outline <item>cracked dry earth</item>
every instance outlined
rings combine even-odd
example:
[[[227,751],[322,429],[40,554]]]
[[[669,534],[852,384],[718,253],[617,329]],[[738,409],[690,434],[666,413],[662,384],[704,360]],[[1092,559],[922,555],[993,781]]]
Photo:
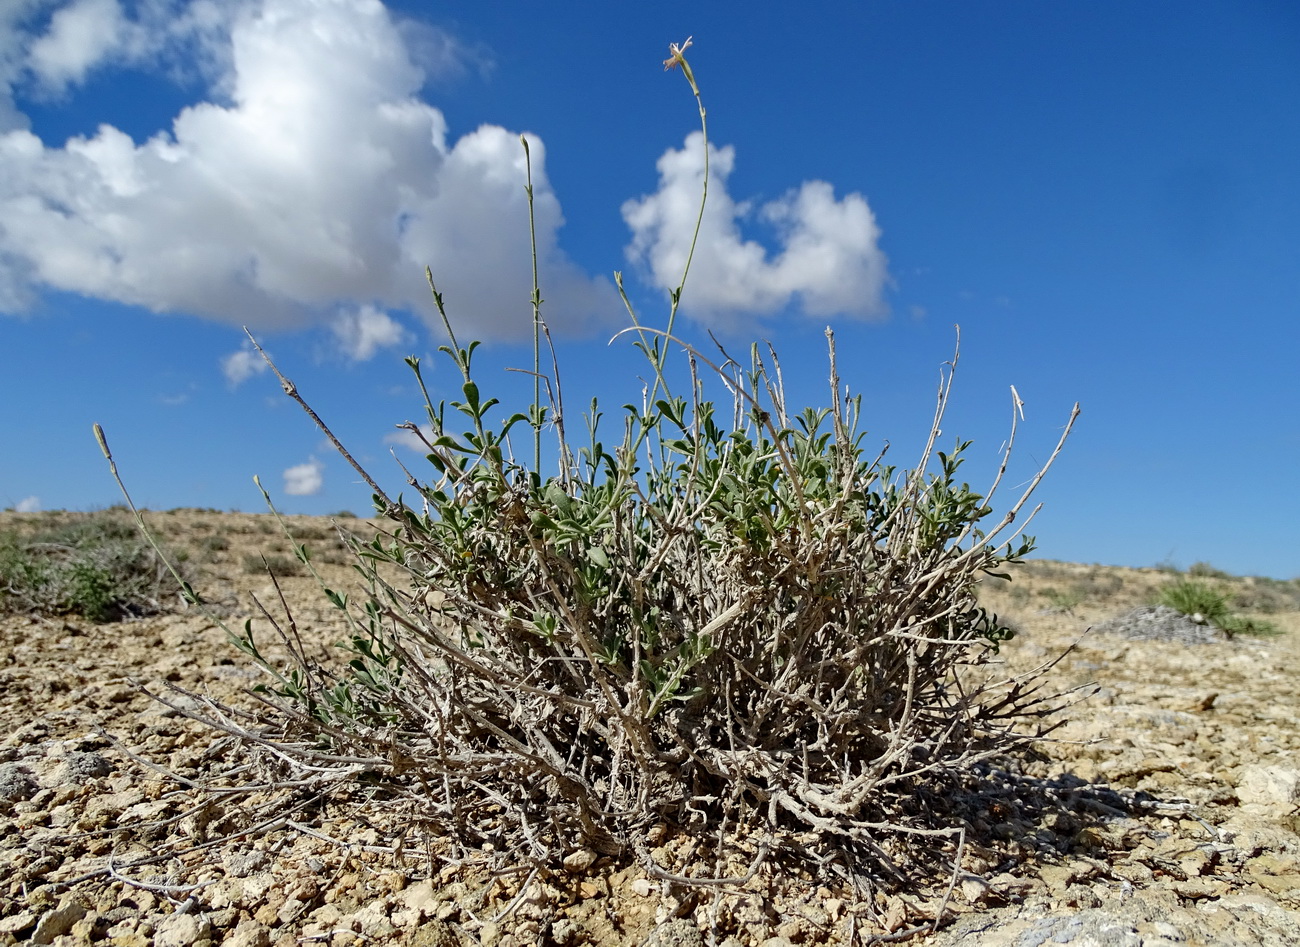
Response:
[[[945,901],[946,878],[910,891],[854,892],[838,876],[757,878],[744,890],[719,897],[669,888],[632,865],[579,857],[549,877],[486,879],[446,864],[434,850],[406,844],[401,824],[366,817],[364,785],[349,799],[295,798],[290,789],[215,796],[196,787],[237,783],[247,759],[232,742],[140,692],[137,682],[163,693],[167,682],[239,704],[254,674],[213,622],[192,611],[99,626],[76,619],[0,618],[0,943],[158,945],[426,944],[513,947],[536,944],[765,945],[901,941],[930,945],[1154,947],[1300,944],[1300,674],[1300,620],[1291,584],[1233,580],[1287,635],[1229,640],[1164,618],[1088,632],[1051,673],[1058,689],[1096,681],[1098,693],[1069,711],[1056,739],[1027,759],[1002,761],[977,774],[961,868]],[[1025,670],[1055,657],[1085,632],[1148,602],[1168,574],[1032,561],[1010,583],[990,582],[984,600],[1021,632],[1002,652],[1013,670]],[[245,589],[274,600],[256,557],[285,555],[270,517],[175,511],[148,515],[172,548],[187,550],[198,588],[239,626],[253,611]],[[329,641],[331,613],[310,579],[288,576],[282,583],[304,634]],[[325,520],[292,519],[333,583],[348,573]],[[664,835],[665,862],[689,841]],[[946,914],[938,932],[921,923],[942,906]],[[1263,594],[1281,586],[1291,595],[1282,603]]]

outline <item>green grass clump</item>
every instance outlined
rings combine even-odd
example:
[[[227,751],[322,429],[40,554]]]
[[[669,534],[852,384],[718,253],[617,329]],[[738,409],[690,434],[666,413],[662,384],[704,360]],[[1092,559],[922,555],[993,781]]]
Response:
[[[0,533],[0,610],[11,613],[29,613],[50,616],[75,615],[100,623],[161,612],[161,602],[172,589],[151,547],[141,538],[130,518],[116,511],[104,511],[26,530],[9,528]]]
[[[1228,616],[1228,601],[1227,596],[1210,583],[1199,579],[1182,577],[1160,589],[1158,603],[1172,608],[1190,617],[1197,618],[1202,621],[1218,625]]]
[[[1275,624],[1266,620],[1248,617],[1237,613],[1231,607],[1229,594],[1209,581],[1201,578],[1180,577],[1160,590],[1158,603],[1175,609],[1199,622],[1215,625],[1231,636],[1238,634],[1261,636],[1273,636],[1282,633]]]

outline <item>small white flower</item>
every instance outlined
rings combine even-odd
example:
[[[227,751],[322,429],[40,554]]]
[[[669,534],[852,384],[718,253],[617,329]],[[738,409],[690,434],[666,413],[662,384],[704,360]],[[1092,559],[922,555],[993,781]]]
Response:
[[[686,41],[680,45],[675,43],[670,44],[670,58],[664,60],[664,65],[665,71],[669,71],[676,66],[684,62],[683,57],[684,51],[692,45],[693,37],[689,37]]]

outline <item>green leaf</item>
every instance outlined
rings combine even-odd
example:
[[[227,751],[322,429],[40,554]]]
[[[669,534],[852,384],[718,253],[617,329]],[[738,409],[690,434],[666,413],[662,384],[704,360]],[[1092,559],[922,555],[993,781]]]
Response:
[[[466,403],[472,412],[477,415],[480,414],[480,399],[479,390],[477,384],[472,381],[467,380],[463,385],[463,391],[466,399]]]

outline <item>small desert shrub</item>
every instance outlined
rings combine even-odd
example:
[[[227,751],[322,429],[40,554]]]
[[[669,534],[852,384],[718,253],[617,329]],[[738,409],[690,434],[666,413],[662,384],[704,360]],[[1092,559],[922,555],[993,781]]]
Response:
[[[1281,633],[1276,625],[1263,619],[1251,618],[1234,612],[1230,606],[1228,594],[1206,580],[1193,578],[1180,578],[1161,589],[1158,602],[1173,608],[1197,620],[1207,622],[1221,628],[1230,635],[1245,634],[1260,636],[1271,636]]]
[[[1246,580],[1233,591],[1233,605],[1244,611],[1271,613],[1300,609],[1300,583],[1261,577],[1255,577]]]
[[[111,510],[77,517],[33,531],[7,530],[0,534],[0,610],[48,615],[78,615],[98,623],[155,613],[163,609],[160,603],[173,589],[152,548],[144,541],[130,519]]]
[[[1084,597],[1075,589],[1069,589],[1061,590],[1054,587],[1045,587],[1041,592],[1042,597],[1047,601],[1052,608],[1067,613],[1071,613],[1073,609],[1082,603]]]
[[[1237,614],[1229,614],[1220,626],[1230,635],[1244,634],[1259,637],[1272,637],[1282,635],[1283,631],[1276,623],[1260,618]]]
[[[1219,569],[1208,562],[1199,561],[1192,564],[1188,569],[1188,575],[1195,578],[1206,579],[1214,579],[1225,580],[1233,578],[1231,574]]]
[[[196,545],[200,551],[210,556],[216,553],[226,551],[230,545],[228,538],[223,533],[213,533],[204,537],[197,541]]]
[[[1228,600],[1226,595],[1204,580],[1182,577],[1160,589],[1158,602],[1189,616],[1196,617],[1219,626],[1228,614]]]
[[[289,577],[303,575],[304,571],[301,562],[281,554],[273,554],[268,556],[256,555],[250,555],[243,557],[243,571],[248,574],[269,574],[275,577]]]
[[[451,343],[440,348],[460,375],[460,396],[449,404],[430,398],[418,358],[407,359],[425,398],[425,424],[404,426],[423,441],[431,476],[408,475],[417,505],[394,500],[334,441],[369,485],[390,532],[353,548],[369,591],[359,597],[323,588],[351,627],[340,667],[297,648],[292,619],[270,621],[295,658],[286,666],[265,658],[250,623],[239,643],[274,679],[262,695],[278,712],[262,719],[258,730],[300,779],[350,781],[365,772],[410,819],[451,840],[458,859],[553,871],[574,852],[638,857],[652,874],[672,875],[652,854],[657,826],[676,826],[712,848],[678,880],[705,883],[717,872],[737,882],[770,857],[899,878],[908,860],[953,859],[964,832],[930,805],[984,760],[1035,739],[1047,708],[1032,682],[1000,679],[990,661],[1012,631],[975,600],[978,579],[1029,553],[1034,543],[1011,529],[1043,472],[1001,517],[991,506],[1011,451],[982,493],[960,477],[968,442],[937,450],[953,374],[944,373],[927,442],[914,468],[896,467],[866,445],[858,401],[842,386],[829,330],[829,407],[797,409],[787,404],[776,352],[755,345],[742,363],[723,351],[707,356],[672,335],[688,261],[662,333],[632,322],[651,380],[608,432],[593,401],[580,444],[569,434],[558,372],[541,373],[542,339],[556,362],[534,289],[535,400],[502,420],[474,373],[475,342],[461,346],[430,274],[433,298]],[[543,473],[542,437],[556,437],[554,472]],[[681,371],[666,370],[670,346],[681,349]],[[294,386],[272,365],[287,392],[306,407]]]

